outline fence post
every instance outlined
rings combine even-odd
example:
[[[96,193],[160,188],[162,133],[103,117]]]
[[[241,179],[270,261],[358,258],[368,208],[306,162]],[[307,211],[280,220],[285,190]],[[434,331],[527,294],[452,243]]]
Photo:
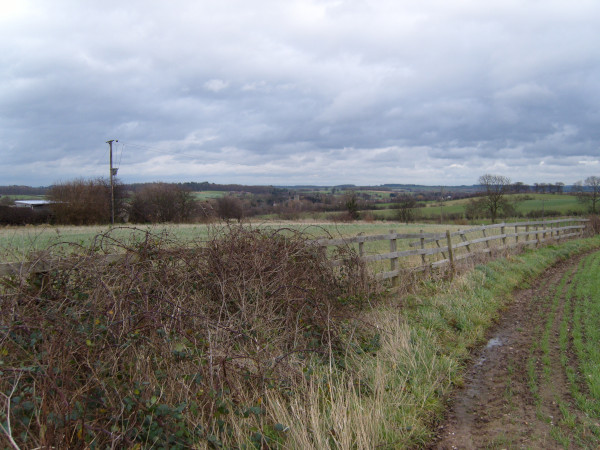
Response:
[[[506,245],[505,227],[504,224],[501,228],[501,234],[503,235],[502,240],[503,246],[505,249]]]
[[[462,233],[461,230],[457,230],[460,232],[460,235],[462,242],[468,242],[468,241],[463,231]],[[471,254],[471,249],[469,243],[468,245],[467,243],[466,248],[469,254],[470,252]]]
[[[482,228],[482,233],[484,238],[487,238],[487,236],[485,228],[483,230]],[[489,240],[486,239],[485,244],[486,244],[486,248],[490,248]]]
[[[529,241],[529,233],[530,225],[526,225],[525,232],[526,230],[526,242]]]
[[[546,229],[546,225],[545,221],[543,221],[542,228],[543,231],[542,236],[542,242],[545,242],[546,240],[547,234]]]
[[[421,234],[420,241],[420,246],[421,250],[424,250],[425,246],[424,244],[425,238],[421,235],[423,235],[423,231],[421,228],[420,233]],[[426,261],[425,254],[421,254],[421,256],[422,264],[425,265],[426,263]]]
[[[449,230],[446,230],[446,234],[448,250],[451,271],[452,277],[454,274],[454,269],[455,271],[454,262],[453,250],[452,248],[451,235]]]
[[[361,259],[364,255],[364,242],[360,241],[358,244],[359,256]],[[361,236],[365,233],[361,232],[356,236]]]
[[[437,241],[435,241],[438,248],[441,248],[441,246],[438,239],[435,240]],[[445,252],[441,252],[444,259],[446,259],[446,255]]]
[[[364,256],[364,242],[360,241],[358,244],[359,259],[360,259],[362,263],[362,260]],[[365,279],[366,264],[361,264],[359,265],[360,269],[361,280],[365,280],[366,278]],[[361,232],[356,236],[361,236],[365,233]]]
[[[515,244],[518,244],[519,240],[518,231],[518,227],[519,226],[515,225]]]
[[[394,253],[397,252],[397,241],[395,237],[395,230],[390,230],[390,234],[394,235],[390,240],[390,253]],[[390,271],[398,271],[398,257],[394,257],[390,259]],[[397,274],[392,277],[392,287],[398,287],[398,276]]]
[[[536,235],[535,233],[536,239],[536,247],[539,247],[540,245],[540,238],[539,229],[539,225],[536,225]]]

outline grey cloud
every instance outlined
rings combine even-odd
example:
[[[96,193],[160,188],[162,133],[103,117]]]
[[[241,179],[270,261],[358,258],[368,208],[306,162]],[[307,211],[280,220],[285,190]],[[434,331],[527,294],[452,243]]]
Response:
[[[141,146],[125,150],[122,173],[133,181],[160,178],[156,164],[164,169],[165,178],[260,183],[302,182],[302,177],[323,184],[351,183],[422,182],[453,176],[456,184],[476,182],[478,173],[497,169],[530,177],[559,175],[561,166],[565,183],[581,178],[581,173],[598,174],[595,164],[577,165],[573,160],[598,160],[600,87],[599,38],[600,4],[559,1],[518,5],[501,1],[456,3],[427,0],[422,2],[303,1],[262,0],[251,4],[237,0],[164,3],[156,1],[85,3],[61,0],[51,4],[35,1],[0,15],[0,129],[3,139],[0,155],[13,168],[0,170],[3,183],[46,183],[74,174],[102,173],[109,137]],[[32,173],[45,166],[43,181]],[[531,170],[545,158],[545,170]]]

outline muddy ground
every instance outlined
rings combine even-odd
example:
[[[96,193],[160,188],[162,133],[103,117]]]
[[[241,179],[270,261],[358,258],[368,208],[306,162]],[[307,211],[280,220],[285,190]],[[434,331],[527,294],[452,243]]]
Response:
[[[550,330],[550,360],[542,364],[543,356],[535,342],[539,342],[550,313],[551,303],[549,297],[555,298],[556,287],[564,275],[573,272],[581,257],[577,257],[549,269],[542,277],[533,282],[530,288],[516,292],[512,303],[503,313],[499,323],[491,329],[487,345],[475,352],[470,366],[465,377],[464,386],[456,391],[449,403],[446,421],[439,426],[437,439],[428,447],[434,449],[524,448],[580,448],[581,442],[569,437],[569,432],[557,423],[562,417],[558,404],[567,405],[572,414],[580,415],[570,395],[569,385],[561,363],[558,340],[561,315],[557,313]],[[532,367],[536,367],[537,386],[532,387]],[[561,311],[560,303],[566,300],[562,294],[557,311]],[[566,354],[570,359],[575,358],[569,349]],[[561,444],[552,434],[562,436]],[[534,392],[540,393],[536,399]]]

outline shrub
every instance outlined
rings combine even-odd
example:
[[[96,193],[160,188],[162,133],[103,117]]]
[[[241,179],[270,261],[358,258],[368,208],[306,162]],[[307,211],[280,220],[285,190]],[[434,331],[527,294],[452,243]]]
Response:
[[[562,215],[563,214],[559,211],[555,210],[532,210],[528,212],[527,211],[526,217],[531,218],[557,217]]]
[[[68,182],[55,184],[48,190],[48,197],[55,202],[51,207],[57,224],[69,224],[80,225],[109,223],[111,219],[111,189],[109,180],[101,178],[95,179],[79,179]],[[119,218],[123,212],[124,194],[123,186],[119,182],[114,182],[115,220]]]
[[[230,195],[221,197],[216,200],[216,207],[217,215],[222,219],[228,220],[231,219],[235,219],[239,222],[244,216],[244,211],[242,201],[238,198]]]
[[[201,212],[198,205],[193,196],[192,192],[176,184],[160,183],[152,183],[143,186],[140,190],[135,193],[130,209],[129,220],[133,222],[144,223],[153,223],[172,222],[179,223],[188,222],[196,218]]]
[[[34,210],[29,208],[8,206],[0,205],[0,225],[15,225],[38,224],[47,223],[51,221],[52,217],[51,212],[47,210]]]

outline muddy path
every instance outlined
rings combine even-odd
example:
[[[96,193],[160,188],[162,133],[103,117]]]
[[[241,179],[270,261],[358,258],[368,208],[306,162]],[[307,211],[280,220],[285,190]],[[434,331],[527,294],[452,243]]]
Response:
[[[528,288],[514,293],[514,300],[502,314],[500,321],[490,331],[487,345],[473,353],[473,358],[464,380],[464,384],[449,401],[447,419],[438,427],[438,435],[428,448],[439,449],[519,448],[580,448],[587,447],[586,443],[573,436],[564,417],[571,417],[573,422],[586,420],[575,406],[570,394],[570,385],[564,370],[565,358],[574,360],[572,348],[559,351],[559,337],[565,303],[569,301],[566,293],[581,257],[577,257],[551,268]]]

